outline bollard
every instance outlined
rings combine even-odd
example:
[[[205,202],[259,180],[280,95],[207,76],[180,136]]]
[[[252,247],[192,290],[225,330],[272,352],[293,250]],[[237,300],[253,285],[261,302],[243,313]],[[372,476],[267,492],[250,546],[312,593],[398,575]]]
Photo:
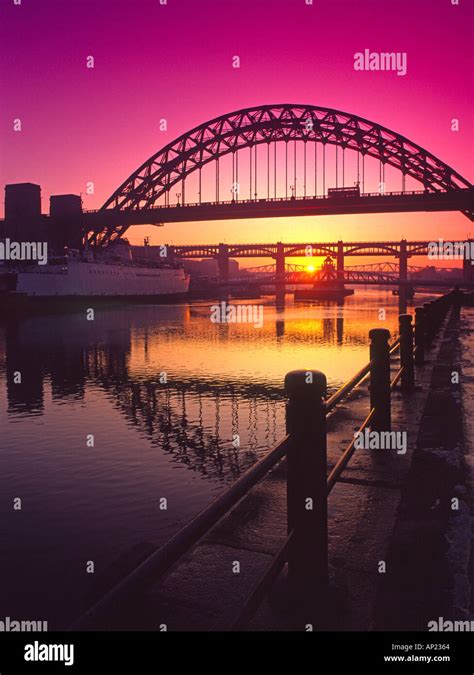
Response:
[[[371,424],[371,429],[377,431],[391,431],[391,423],[390,356],[390,350],[388,342],[390,337],[390,332],[386,329],[377,328],[369,331],[370,345],[370,359],[372,363],[370,371],[370,405],[371,409],[376,408]]]
[[[463,300],[463,293],[457,285],[453,291],[452,291],[450,300],[452,305],[453,309],[452,315],[454,320],[459,320],[460,316],[461,308]]]
[[[429,347],[431,343],[432,339],[432,324],[433,326],[432,317],[432,303],[428,302],[423,304],[424,312],[425,337],[425,340],[424,338],[425,348]]]
[[[415,365],[422,365],[424,362],[425,338],[425,330],[424,319],[425,311],[423,307],[417,307],[415,310],[415,345],[416,349],[415,354]]]
[[[285,393],[288,398],[286,409],[286,424],[290,442],[287,458],[287,488],[288,532],[295,531],[288,558],[289,585],[299,601],[307,601],[310,608],[315,608],[328,584],[327,480],[326,419],[325,405],[323,399],[326,392],[326,376],[318,371],[295,370],[288,373],[285,378]]]
[[[401,389],[405,392],[409,392],[413,391],[415,386],[414,373],[413,337],[412,317],[410,314],[403,314],[399,316],[400,342],[400,360],[403,371],[401,377]]]
[[[443,316],[443,308],[444,302],[442,298],[438,298],[432,303],[433,309],[433,329],[432,334],[434,338],[438,332]]]

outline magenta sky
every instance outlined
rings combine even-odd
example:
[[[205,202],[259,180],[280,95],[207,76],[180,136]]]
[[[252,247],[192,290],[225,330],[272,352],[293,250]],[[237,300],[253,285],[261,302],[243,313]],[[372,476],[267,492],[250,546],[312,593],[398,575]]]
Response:
[[[133,170],[168,141],[203,121],[232,110],[265,103],[307,103],[332,107],[374,120],[412,139],[473,181],[472,55],[473,4],[464,0],[453,6],[450,0],[316,0],[309,7],[304,0],[171,0],[163,7],[158,0],[23,0],[19,7],[11,0],[3,0],[0,11],[1,97],[0,168],[1,190],[5,183],[31,181],[42,185],[43,211],[47,212],[50,193],[83,193],[85,208],[97,208]],[[168,241],[274,239],[299,240],[324,227],[324,238],[351,237],[383,238],[389,229],[395,236],[423,237],[436,226],[435,236],[463,236],[470,231],[469,220],[458,214],[420,215],[416,216],[307,218],[287,224],[274,221],[168,226],[158,235]],[[392,72],[355,72],[354,53],[365,50],[408,52],[408,70],[403,78]],[[85,195],[87,181],[95,182],[95,195]],[[159,118],[168,119],[168,132],[159,132]],[[22,132],[13,132],[13,119],[21,118]],[[95,69],[86,69],[86,57],[94,55]],[[241,69],[232,68],[232,56],[240,55]],[[451,131],[451,119],[459,118],[460,132]],[[135,237],[142,238],[144,229],[137,228]]]

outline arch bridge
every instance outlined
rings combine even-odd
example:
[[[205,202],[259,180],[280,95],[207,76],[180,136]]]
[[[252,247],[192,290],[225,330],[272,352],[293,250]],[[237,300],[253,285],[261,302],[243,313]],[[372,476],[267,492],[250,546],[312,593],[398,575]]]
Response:
[[[186,132],[151,156],[120,185],[98,211],[83,213],[84,225],[90,245],[104,245],[120,237],[134,224],[158,224],[223,219],[418,211],[460,211],[474,221],[473,185],[446,163],[409,139],[381,125],[358,116],[333,109],[305,104],[276,104],[243,109],[217,117]]]
[[[271,258],[275,260],[276,274],[277,278],[283,280],[287,258],[295,257],[302,258],[324,257],[330,256],[336,260],[336,267],[341,279],[345,270],[347,257],[391,257],[398,260],[398,278],[403,281],[408,279],[408,260],[413,257],[427,256],[429,252],[429,241],[408,241],[403,239],[399,241],[375,241],[345,242],[341,240],[334,242],[311,242],[291,243],[233,244],[221,243],[213,245],[187,245],[167,246],[168,260],[212,258],[217,260],[219,278],[223,281],[229,280],[229,259],[234,258]],[[464,280],[470,282],[473,277],[473,267],[469,258],[462,260]],[[467,250],[471,250],[471,240],[466,240]]]

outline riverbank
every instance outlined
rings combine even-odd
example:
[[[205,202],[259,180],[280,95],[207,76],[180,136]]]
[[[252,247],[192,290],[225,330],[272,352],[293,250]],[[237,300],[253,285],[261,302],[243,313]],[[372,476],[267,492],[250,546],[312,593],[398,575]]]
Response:
[[[408,440],[407,453],[358,451],[334,489],[329,501],[329,555],[332,597],[315,630],[400,630],[412,628],[427,630],[426,619],[412,620],[414,616],[450,616],[441,601],[452,591],[453,600],[465,606],[468,586],[468,536],[465,503],[460,509],[461,521],[438,521],[429,545],[425,547],[426,531],[417,523],[406,542],[406,521],[416,515],[406,505],[424,499],[425,508],[435,509],[431,521],[444,511],[446,498],[464,495],[454,454],[447,455],[443,443],[449,442],[459,453],[463,419],[459,402],[459,386],[453,388],[448,377],[459,362],[459,322],[448,322],[427,354],[424,365],[417,368],[415,392],[402,394],[395,390],[392,395],[392,428],[405,431]],[[286,536],[286,462],[282,461],[166,575],[120,611],[95,628],[161,630],[225,630],[231,627],[245,601],[281,546]],[[364,384],[328,419],[328,465],[333,466],[368,412],[369,390]],[[284,571],[248,626],[250,630],[305,630],[288,596]],[[444,536],[448,542],[445,559],[432,559],[432,553]],[[436,458],[431,466],[426,464],[427,442]],[[443,482],[447,468],[451,468],[449,489]],[[445,431],[446,419],[458,432]],[[437,497],[435,487],[445,492]],[[400,364],[394,363],[393,375]],[[456,415],[450,402],[457,407]]]
[[[378,602],[376,627],[381,630],[428,630],[429,622],[473,620],[473,549],[472,520],[473,512],[472,491],[473,461],[472,434],[474,430],[472,419],[472,406],[474,399],[474,362],[472,356],[472,342],[474,334],[474,308],[463,307],[460,320],[447,326],[432,373],[427,401],[421,423],[412,464],[404,490],[388,558],[388,566],[391,571],[384,580]]]

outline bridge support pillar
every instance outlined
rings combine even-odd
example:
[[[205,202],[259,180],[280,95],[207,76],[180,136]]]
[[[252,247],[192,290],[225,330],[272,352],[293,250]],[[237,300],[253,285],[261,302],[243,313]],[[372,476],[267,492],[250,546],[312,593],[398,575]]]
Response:
[[[277,242],[277,249],[275,257],[275,277],[276,283],[275,288],[276,302],[277,308],[283,308],[285,304],[285,296],[286,292],[285,285],[285,261],[284,244],[281,242]]]
[[[344,251],[343,242],[339,239],[337,246],[337,261],[336,259],[337,267],[337,277],[339,280],[344,279]]]
[[[220,281],[229,281],[229,258],[228,245],[221,243],[219,245],[217,258],[218,264],[218,276]]]
[[[282,242],[277,242],[277,250],[275,258],[276,262],[276,280],[280,285],[285,279],[285,261],[284,246]]]
[[[400,281],[406,281],[408,278],[408,259],[407,246],[407,242],[404,238],[400,243],[399,264],[399,277]]]
[[[400,249],[398,257],[399,261],[399,281],[401,282],[399,286],[399,310],[400,314],[406,313],[407,305],[408,289],[406,283],[408,279],[408,263],[407,242],[404,238],[400,242]]]
[[[474,280],[474,264],[474,260],[471,259],[470,254],[471,248],[473,241],[469,239],[466,243],[468,244],[464,252],[463,265],[463,281],[466,283],[472,283]]]

